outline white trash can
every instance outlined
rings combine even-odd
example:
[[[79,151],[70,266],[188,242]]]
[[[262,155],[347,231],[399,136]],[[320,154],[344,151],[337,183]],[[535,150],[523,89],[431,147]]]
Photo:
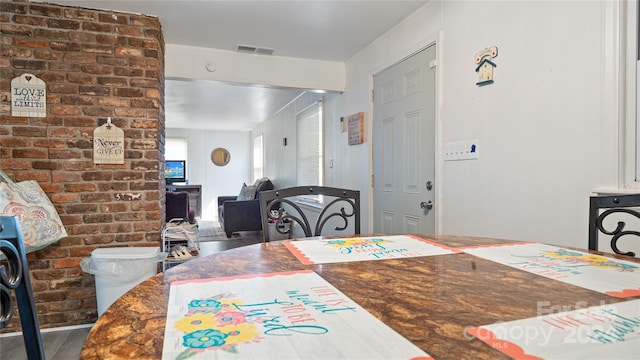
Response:
[[[158,269],[157,263],[162,260],[164,254],[159,252],[159,247],[114,247],[112,248],[101,248],[93,251],[90,258],[84,258],[81,262],[81,266],[84,271],[95,275],[96,292],[98,317],[116,300],[138,284],[156,274]]]

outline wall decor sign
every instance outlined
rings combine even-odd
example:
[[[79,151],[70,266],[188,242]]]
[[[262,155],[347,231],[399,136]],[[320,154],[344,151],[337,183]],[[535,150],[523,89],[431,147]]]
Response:
[[[12,116],[33,117],[46,117],[46,83],[32,74],[26,73],[11,80],[11,96]]]
[[[94,159],[94,164],[124,164],[124,131],[111,123],[111,118],[109,117],[106,123],[94,129],[93,137]]]
[[[220,166],[226,166],[230,161],[230,154],[228,150],[224,148],[217,148],[212,151],[211,156],[211,160],[215,165]]]
[[[487,85],[493,83],[493,70],[497,65],[493,61],[489,60],[498,56],[498,50],[496,46],[492,46],[482,50],[475,55],[475,62],[477,65],[475,70],[479,75],[478,83],[477,81],[475,85],[482,86]]]
[[[364,141],[364,112],[360,112],[355,114],[349,115],[347,119],[348,127],[348,145],[362,144]]]

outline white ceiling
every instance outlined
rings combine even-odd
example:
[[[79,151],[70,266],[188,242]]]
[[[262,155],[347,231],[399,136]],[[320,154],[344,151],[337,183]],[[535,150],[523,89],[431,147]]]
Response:
[[[282,108],[300,94],[304,90],[270,88],[266,87],[237,85],[211,81],[165,80],[165,115],[167,128],[213,129],[220,130],[250,130],[267,118]]]
[[[428,1],[374,0],[358,0],[354,1],[332,0],[247,1],[191,0],[49,0],[55,3],[92,8],[116,10],[158,16],[161,22],[165,43],[229,50],[234,50],[237,44],[276,49],[273,56],[282,56],[344,62]],[[189,81],[168,79],[165,88],[165,115],[167,128],[224,129],[249,130],[288,103],[299,94],[300,90],[245,86],[204,81]],[[212,99],[206,103],[191,101],[198,98]]]

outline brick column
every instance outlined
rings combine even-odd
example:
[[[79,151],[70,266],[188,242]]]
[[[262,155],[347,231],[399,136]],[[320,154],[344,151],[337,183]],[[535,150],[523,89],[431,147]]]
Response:
[[[40,323],[43,328],[90,323],[97,319],[94,278],[80,269],[79,262],[96,248],[118,246],[159,246],[161,229],[164,222],[164,176],[162,172],[164,147],[164,45],[159,18],[134,14],[20,1],[0,3],[0,168],[16,181],[36,179],[56,206],[69,235],[55,244],[29,255],[29,261]],[[47,117],[11,117],[11,79],[25,73],[32,73],[46,82],[47,96]],[[121,165],[97,165],[93,163],[93,130],[104,123],[108,117],[125,132],[125,163]],[[15,319],[5,332],[17,331],[20,322]]]

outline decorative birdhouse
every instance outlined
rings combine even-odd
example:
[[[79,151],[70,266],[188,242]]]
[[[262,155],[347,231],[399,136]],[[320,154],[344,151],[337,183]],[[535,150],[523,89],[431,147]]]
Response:
[[[475,70],[479,75],[479,79],[476,85],[480,86],[487,85],[493,83],[493,73],[494,69],[497,65],[493,61],[489,60],[496,57],[498,53],[498,50],[496,46],[491,46],[493,47],[486,48],[475,55],[475,60],[476,64],[478,64]]]

